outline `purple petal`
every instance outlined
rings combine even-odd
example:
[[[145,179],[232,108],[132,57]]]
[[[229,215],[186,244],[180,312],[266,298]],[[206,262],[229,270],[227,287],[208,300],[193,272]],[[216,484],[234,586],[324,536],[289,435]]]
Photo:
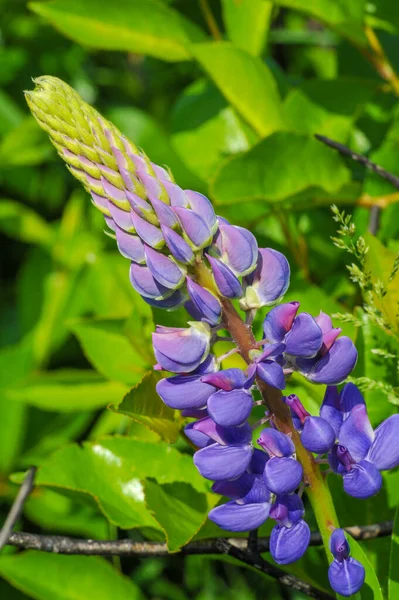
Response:
[[[202,379],[203,381],[223,390],[228,391],[239,388],[245,387],[247,383],[247,377],[244,371],[240,369],[236,368],[230,368],[218,372],[205,375]]]
[[[108,201],[108,208],[112,218],[116,225],[122,229],[128,232],[134,232],[134,228],[131,217],[130,210],[126,211],[119,208],[112,203],[113,202]]]
[[[181,268],[172,260],[166,256],[148,246],[145,246],[145,253],[147,266],[155,279],[162,285],[170,289],[175,289],[180,286],[181,286],[185,278],[185,271]]]
[[[164,370],[173,371],[177,373],[183,373],[192,371],[199,366],[209,352],[210,330],[204,326],[200,327],[200,323],[195,323],[186,329],[182,329],[176,328],[172,330],[164,330],[157,328],[157,332],[152,334],[154,352],[157,360]]]
[[[321,417],[314,417],[310,416],[305,421],[301,436],[301,440],[304,447],[310,451],[319,454],[327,453],[333,446],[336,438],[336,434],[330,424]]]
[[[173,209],[162,201],[155,198],[150,198],[151,203],[154,209],[159,221],[161,225],[165,225],[171,228],[178,225],[178,220]]]
[[[194,423],[189,423],[191,424],[186,425],[184,429],[185,434],[190,440],[193,444],[199,448],[205,447],[211,443],[210,438],[206,435],[199,431],[193,428]]]
[[[209,397],[215,392],[212,386],[202,382],[199,377],[194,376],[177,376],[163,379],[156,384],[156,391],[166,405],[174,409],[202,408],[205,407]]]
[[[252,455],[251,462],[248,469],[250,473],[261,475],[263,474],[266,463],[269,459],[269,456],[264,452],[256,448],[255,448]]]
[[[310,358],[316,355],[322,344],[322,331],[310,314],[306,313],[301,313],[294,319],[291,330],[287,334],[285,338],[286,348],[286,353],[301,358]]]
[[[232,445],[226,446],[215,443],[194,453],[193,462],[203,477],[212,480],[218,480],[233,479],[242,475],[247,468],[250,462],[252,454],[252,447],[250,444],[244,445]]]
[[[180,207],[175,207],[174,210],[187,237],[195,249],[200,249],[209,245],[212,238],[212,233],[205,220],[198,214],[192,210]]]
[[[354,383],[348,382],[343,388],[340,393],[340,408],[342,412],[344,420],[348,417],[351,411],[355,406],[360,405],[365,405],[364,399],[360,391]]]
[[[247,422],[244,426],[227,428],[217,425],[210,417],[206,417],[195,423],[193,428],[209,436],[209,438],[221,445],[246,445],[251,442],[252,436],[252,430]]]
[[[160,198],[162,191],[162,186],[156,177],[148,174],[144,169],[138,168],[137,173],[145,189],[146,193],[148,197],[150,196]]]
[[[366,459],[371,462],[380,470],[386,470],[398,466],[399,462],[399,414],[394,414],[383,422],[376,430],[374,439]]]
[[[299,398],[296,394],[291,394],[284,398],[283,397],[284,402],[289,406],[294,416],[298,417],[301,423],[304,423],[306,418],[311,415],[306,411]]]
[[[170,201],[172,207],[179,207],[188,208],[188,199],[184,191],[176,184],[170,181],[162,180],[162,183],[169,197]]]
[[[103,176],[101,176],[101,183],[106,194],[111,201],[112,201],[122,209],[129,210],[130,207],[124,190],[119,189],[112,184]]]
[[[188,200],[189,205],[192,210],[202,217],[212,234],[216,232],[218,224],[216,216],[212,205],[208,198],[202,194],[194,191],[189,190],[185,190],[185,194]]]
[[[351,466],[351,470],[347,473],[343,475],[344,491],[353,497],[363,499],[368,498],[376,494],[380,489],[382,485],[382,477],[379,471],[375,465],[365,460]]]
[[[224,297],[231,298],[239,298],[242,294],[242,289],[241,284],[237,278],[227,265],[226,265],[219,259],[206,255],[211,267],[216,284],[220,292]]]
[[[258,249],[256,238],[246,229],[221,222],[219,226],[219,236],[217,241],[217,245],[221,253],[221,260],[233,271],[236,276],[244,276],[251,272],[255,267],[257,261]]]
[[[270,553],[274,560],[279,564],[288,564],[294,562],[303,556],[309,544],[310,538],[310,531],[309,527],[305,521],[300,520],[297,524],[289,528],[277,525],[273,529],[270,538]]]
[[[248,531],[258,528],[267,520],[269,512],[270,504],[266,502],[257,504],[248,504],[240,505],[232,501],[211,510],[208,516],[210,520],[217,524],[220,527],[229,531],[239,532]]]
[[[144,245],[139,237],[128,233],[116,226],[115,227],[115,231],[118,248],[120,252],[123,256],[132,260],[133,262],[141,264],[145,264],[145,260]]]
[[[166,169],[152,162],[151,161],[151,165],[157,178],[162,181],[169,181],[170,179],[170,175]]]
[[[343,530],[337,527],[333,532],[330,538],[330,549],[334,557],[335,558],[341,560],[348,558],[350,553],[350,547]]]
[[[290,457],[272,457],[266,464],[264,474],[265,481],[268,488],[271,492],[278,494],[287,494],[293,492],[299,485],[302,479],[303,473],[302,465],[295,459]]]
[[[261,355],[257,358],[256,357],[255,362],[261,362],[270,357],[275,357],[281,354],[285,351],[286,346],[282,343],[275,343],[273,344],[266,344],[263,346],[263,350]]]
[[[152,222],[155,226],[159,223],[152,206],[144,199],[136,194],[130,192],[126,192],[128,199],[133,210],[135,214],[139,215],[147,221]]]
[[[265,337],[269,342],[283,342],[286,335],[290,330],[294,321],[297,312],[299,307],[299,302],[292,302],[288,303],[282,304],[270,310],[266,317],[263,325]]]
[[[297,494],[286,494],[282,495],[278,495],[270,511],[270,518],[275,519],[280,526],[291,527],[303,518],[304,512],[304,506],[302,501]]]
[[[329,385],[338,384],[343,382],[353,369],[357,361],[358,353],[351,339],[345,336],[337,339],[329,351],[324,357],[317,361],[311,370],[304,375],[313,383],[323,383]]]
[[[151,306],[168,310],[172,310],[177,308],[181,306],[185,302],[187,298],[184,292],[181,288],[172,293],[171,295],[161,300],[155,300],[151,298],[147,297],[143,297],[144,301]]]
[[[270,492],[267,487],[264,478],[260,476],[253,478],[252,486],[245,496],[239,500],[239,503],[248,504],[256,504],[268,502],[270,501]]]
[[[192,250],[186,241],[177,233],[172,229],[166,226],[161,224],[161,230],[166,243],[171,253],[177,261],[187,264],[191,264],[194,260],[194,254]]]
[[[217,481],[212,486],[212,490],[213,492],[227,497],[233,500],[238,500],[245,497],[248,494],[252,487],[254,482],[255,476],[245,472],[245,473],[238,478],[233,480]]]
[[[212,293],[195,282],[191,278],[187,277],[186,279],[187,283],[187,288],[190,298],[196,309],[201,316],[201,319],[213,326],[217,325],[221,318],[221,304],[217,297],[212,294]]]
[[[248,287],[246,291],[245,302],[248,308],[257,308],[272,304],[284,295],[288,288],[290,279],[290,269],[289,264],[284,255],[277,251],[269,248],[259,249],[256,270],[246,278],[245,282]]]
[[[270,457],[282,457],[291,456],[295,451],[295,447],[290,437],[283,433],[273,428],[267,428],[262,431],[260,436],[256,442],[268,453]]]
[[[367,414],[366,406],[361,404],[354,407],[350,413],[348,418],[344,421],[339,434],[339,442],[347,448],[355,461],[357,462],[365,458],[374,439],[374,433]]]
[[[135,228],[137,233],[144,242],[148,245],[156,249],[161,248],[164,244],[164,239],[160,229],[154,225],[148,222],[141,217],[132,209],[131,213],[133,224]]]
[[[336,386],[327,386],[322,405],[320,411],[320,417],[329,422],[335,433],[335,436],[338,437],[339,433],[343,420],[343,415],[340,408],[340,395]]]
[[[328,568],[328,575],[330,584],[334,591],[341,595],[346,597],[351,596],[360,590],[365,580],[365,569],[357,559],[351,558],[341,561],[335,559]]]
[[[267,360],[262,362],[257,365],[257,374],[264,382],[273,387],[281,390],[285,389],[285,378],[282,367],[276,362],[271,360]]]
[[[191,373],[193,374],[204,375],[210,373],[216,372],[219,368],[219,364],[217,359],[214,354],[209,354],[206,359],[202,362],[196,370]]]
[[[328,332],[333,329],[333,325],[330,316],[325,313],[324,314],[321,310],[320,314],[314,319],[322,331],[323,334]]]
[[[219,425],[225,427],[230,427],[242,425],[246,421],[250,414],[253,406],[253,402],[252,395],[248,392],[242,389],[228,391],[220,390],[214,393],[209,397],[207,406],[210,417]]]
[[[109,199],[104,196],[99,195],[93,192],[91,192],[91,196],[93,204],[106,216],[110,216],[110,212],[108,206]]]
[[[171,291],[156,281],[147,266],[137,264],[132,262],[130,269],[130,280],[134,289],[142,296],[156,300],[161,300],[170,295]]]

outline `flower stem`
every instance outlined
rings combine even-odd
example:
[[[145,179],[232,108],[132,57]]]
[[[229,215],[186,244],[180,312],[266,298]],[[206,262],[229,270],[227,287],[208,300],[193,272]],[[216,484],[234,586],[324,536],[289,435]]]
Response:
[[[257,385],[262,395],[264,403],[273,416],[273,422],[279,430],[290,436],[295,446],[297,459],[302,464],[304,475],[304,480],[307,485],[306,491],[312,506],[327,555],[330,560],[329,540],[332,530],[339,527],[338,521],[330,491],[321,471],[312,454],[303,447],[299,434],[293,425],[289,408],[283,401],[281,391],[268,385],[257,377]],[[222,307],[222,319],[237,346],[242,357],[249,365],[250,361],[250,350],[257,348],[257,343],[250,326],[245,323],[229,299],[219,297]],[[208,288],[212,285],[211,289],[215,294],[215,286],[211,274],[203,262],[197,264],[196,275],[197,281],[203,286]]]

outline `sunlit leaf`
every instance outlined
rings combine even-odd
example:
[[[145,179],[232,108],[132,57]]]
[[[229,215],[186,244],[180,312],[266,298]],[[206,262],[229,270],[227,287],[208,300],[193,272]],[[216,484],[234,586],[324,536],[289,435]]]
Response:
[[[394,523],[391,544],[390,565],[390,569],[388,587],[389,592],[388,596],[388,600],[396,600],[399,594],[399,585],[398,572],[397,567],[399,563],[399,507],[398,507]]]
[[[273,3],[265,0],[223,0],[222,4],[223,10],[223,17],[228,35],[229,39],[238,47],[243,49],[255,56],[261,54],[265,44],[270,24],[273,7]]]

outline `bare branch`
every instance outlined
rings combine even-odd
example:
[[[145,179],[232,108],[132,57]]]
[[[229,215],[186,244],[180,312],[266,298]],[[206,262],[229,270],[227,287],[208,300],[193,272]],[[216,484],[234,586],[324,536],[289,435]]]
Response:
[[[0,532],[0,550],[7,544],[11,533],[22,512],[24,504],[32,489],[34,484],[34,480],[36,472],[36,467],[31,467],[28,471],[11,508],[4,524]]]

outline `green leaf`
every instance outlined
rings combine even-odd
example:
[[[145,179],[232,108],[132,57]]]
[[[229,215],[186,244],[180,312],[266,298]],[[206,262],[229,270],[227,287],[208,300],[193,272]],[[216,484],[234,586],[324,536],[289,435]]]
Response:
[[[106,0],[86,0],[82,4],[81,0],[54,0],[50,2],[33,2],[28,5],[34,12],[47,19],[66,36],[81,44],[94,48],[126,51],[145,54],[169,61],[187,60],[190,56],[187,47],[190,43],[201,41],[205,36],[200,29],[172,8],[156,0],[120,0],[116,3],[110,3]]]
[[[96,557],[60,555],[35,551],[27,551],[20,554],[0,557],[0,572],[2,576],[16,587],[30,596],[38,600],[87,600],[92,597],[98,600],[108,600],[112,598],[116,600],[138,600],[142,598],[139,588],[129,579],[116,570],[111,564],[104,559]]]
[[[46,410],[61,412],[69,412],[89,410],[99,408],[112,403],[118,403],[128,389],[121,383],[107,381],[101,376],[92,371],[60,369],[62,370],[37,373],[32,375],[23,381],[21,385],[8,388],[4,393],[5,399],[12,403],[19,402],[31,405]]]
[[[347,0],[273,0],[275,4],[289,8],[298,10],[318,19],[338,32],[352,40],[363,46],[367,46],[367,39],[363,30],[364,24],[364,14],[365,0],[352,0],[348,3]]]
[[[0,134],[3,135],[8,132],[15,128],[21,121],[23,117],[23,113],[17,104],[17,103],[2,90],[0,88]]]
[[[126,395],[121,403],[118,407],[112,407],[116,412],[130,417],[136,422],[144,425],[156,433],[167,442],[174,443],[178,439],[180,427],[175,418],[175,411],[165,405],[157,393],[155,387],[157,383],[161,378],[160,374],[151,371],[145,375],[143,379]]]
[[[216,169],[227,156],[248,150],[258,139],[250,127],[242,121],[234,109],[230,107],[221,93],[212,82],[204,79],[199,79],[184,90],[174,107],[171,120],[172,136],[172,141],[176,150],[187,165],[206,185]]]
[[[151,481],[147,481],[144,488],[147,507],[161,526],[165,533],[169,552],[175,552],[191,540],[205,522],[208,512],[218,502],[218,495],[200,493],[187,483],[176,483],[160,485]]]
[[[349,172],[338,155],[311,138],[301,135],[285,132],[278,132],[265,139],[244,154],[227,160],[220,169],[212,185],[212,194],[216,202],[220,204],[228,204],[259,200],[274,202],[280,202],[301,191],[311,187],[321,188],[330,193],[337,192],[350,178]]]
[[[98,371],[108,379],[131,385],[140,381],[149,366],[134,349],[124,331],[124,321],[115,319],[99,320],[88,320],[71,323],[71,329],[78,338],[88,359]]]
[[[399,553],[399,504],[394,521],[391,543],[390,564],[390,569],[388,585],[388,600],[396,600],[399,596],[399,579],[398,575]]]
[[[53,238],[53,233],[51,228],[41,216],[31,209],[15,201],[4,199],[0,199],[0,230],[10,236],[18,240],[30,243],[42,245],[47,248],[51,243]]]
[[[255,56],[261,55],[265,45],[267,35],[269,30],[273,7],[273,3],[265,0],[222,0],[223,17],[229,39],[238,47]]]
[[[229,102],[260,136],[264,137],[279,129],[284,128],[284,120],[281,108],[281,104],[275,80],[267,65],[259,58],[255,57],[227,42],[210,42],[206,43],[193,45],[191,49],[193,55]]]
[[[347,534],[350,547],[351,556],[360,562],[365,569],[366,575],[364,584],[360,591],[358,592],[359,600],[384,600],[379,582],[375,572],[365,552],[359,543],[357,542]],[[339,595],[337,595],[338,598],[343,598]]]
[[[28,416],[27,409],[24,405],[10,403],[4,394],[5,390],[0,390],[0,420],[1,424],[0,447],[0,471],[4,474],[10,472],[14,467],[16,460],[22,449],[26,428]]]
[[[88,494],[97,501],[102,511],[112,523],[126,529],[141,527],[151,527],[159,530],[159,526],[145,505],[143,482],[146,478],[152,478],[161,484],[177,482],[189,483],[200,493],[207,491],[206,483],[193,465],[191,456],[183,454],[164,442],[148,442],[126,437],[112,436],[93,443],[85,443],[81,446],[75,444],[64,447],[43,462],[37,473],[36,484],[56,489],[60,488]],[[12,480],[19,482],[23,478],[17,474]]]

